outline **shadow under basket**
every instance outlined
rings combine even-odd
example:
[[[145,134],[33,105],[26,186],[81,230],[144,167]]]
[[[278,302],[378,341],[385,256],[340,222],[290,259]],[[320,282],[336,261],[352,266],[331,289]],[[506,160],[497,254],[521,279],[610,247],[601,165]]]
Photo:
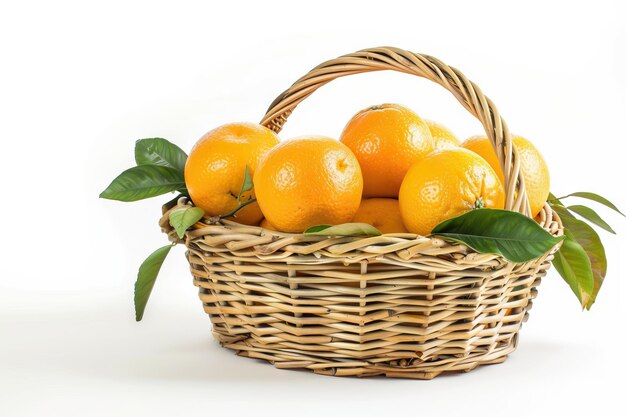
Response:
[[[541,281],[558,246],[538,259],[524,263],[510,263],[498,255],[477,253],[464,245],[408,233],[390,234],[374,237],[329,237],[278,232],[225,220],[212,224],[205,218],[188,230],[183,240],[179,240],[169,223],[170,211],[191,203],[182,197],[174,207],[165,207],[160,224],[171,240],[185,244],[192,275],[205,311],[210,316],[215,338],[224,346],[242,356],[263,359],[282,369],[303,368],[319,374],[341,376],[377,376],[430,379],[444,372],[472,370],[479,365],[503,362],[516,347],[520,327],[526,320]],[[331,60],[313,69],[274,101],[261,123],[278,132],[293,109],[314,91],[334,78],[366,71],[395,70],[420,76],[438,83],[453,93],[460,103],[481,121],[503,167],[507,195],[506,208],[528,214],[529,210],[518,158],[506,125],[489,99],[458,71],[431,57],[393,48],[373,48]],[[535,220],[552,235],[563,235],[562,223],[550,207],[546,204]]]

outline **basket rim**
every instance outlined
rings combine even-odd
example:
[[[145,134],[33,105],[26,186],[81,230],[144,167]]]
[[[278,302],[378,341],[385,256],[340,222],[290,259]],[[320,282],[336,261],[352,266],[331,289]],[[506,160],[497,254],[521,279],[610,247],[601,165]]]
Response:
[[[202,237],[211,232],[215,232],[217,228],[222,228],[225,236],[234,234],[264,237],[267,242],[260,239],[259,243],[263,242],[267,245],[282,240],[288,240],[294,244],[313,244],[325,241],[328,245],[349,245],[359,242],[359,247],[368,246],[385,246],[407,244],[418,245],[423,244],[431,247],[442,248],[452,248],[477,256],[486,256],[492,259],[500,258],[505,262],[513,263],[496,254],[483,254],[462,243],[451,241],[432,235],[425,236],[413,233],[388,233],[377,236],[328,236],[276,231],[268,229],[255,225],[245,225],[234,221],[205,216],[186,231],[182,239],[178,237],[176,232],[169,222],[169,214],[174,210],[184,207],[194,207],[193,203],[189,198],[183,196],[162,206],[162,216],[159,222],[162,232],[168,235],[169,240],[176,244],[181,243],[187,246],[194,240]],[[546,202],[541,212],[534,220],[547,231],[554,236],[562,236],[564,232],[562,222],[557,212]],[[560,242],[543,256],[555,252],[563,242]],[[274,252],[267,251],[261,254],[269,254]]]

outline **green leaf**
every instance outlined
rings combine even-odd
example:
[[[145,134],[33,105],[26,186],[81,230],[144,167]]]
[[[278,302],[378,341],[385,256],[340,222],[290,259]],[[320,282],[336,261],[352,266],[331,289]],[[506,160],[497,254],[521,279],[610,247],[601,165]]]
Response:
[[[321,225],[313,226],[307,229],[303,234],[329,236],[378,236],[382,234],[377,228],[365,223],[347,223],[333,226]]]
[[[593,289],[584,306],[589,309],[594,302],[601,287],[607,271],[607,260],[605,250],[600,238],[593,228],[586,223],[571,216],[566,216],[562,218],[566,234],[576,240],[584,250],[590,263],[593,276]]]
[[[549,202],[551,203],[549,203],[552,209],[558,214],[561,219],[562,222],[565,222],[566,219],[570,219],[577,220],[572,214],[566,207],[559,203]]]
[[[190,207],[183,207],[172,211],[169,216],[169,221],[172,226],[176,230],[178,237],[182,239],[186,230],[198,221],[204,216],[204,212],[201,208],[188,206]]]
[[[555,195],[550,192],[548,196],[547,202],[551,205],[556,204],[563,205],[563,204]]]
[[[317,225],[310,227],[304,231],[304,234],[310,234],[321,231],[327,229],[331,227],[331,225],[327,225],[323,224],[321,225]]]
[[[590,262],[593,278],[593,291],[589,294],[585,294],[583,307],[590,309],[591,305],[594,303],[607,272],[607,261],[605,251],[599,236],[591,226],[573,216],[567,208],[557,203],[551,202],[551,206],[558,214],[563,224],[566,235],[577,242],[583,249],[587,258]],[[562,270],[556,269],[567,282],[571,278],[564,276]],[[577,252],[569,251],[570,256]]]
[[[185,186],[183,174],[173,168],[155,165],[140,165],[129,169],[123,172],[100,194],[100,198],[129,202],[148,198],[164,194]]]
[[[156,279],[163,263],[173,245],[168,245],[158,249],[151,254],[141,265],[138,272],[138,276],[135,285],[134,300],[136,321],[141,321],[145,310],[146,305],[154,285]]]
[[[566,238],[561,247],[556,253],[553,262],[554,267],[568,284],[575,294],[584,308],[589,301],[594,287],[594,279],[590,261],[582,245],[577,242],[571,233],[566,230]]]
[[[573,205],[566,207],[571,211],[575,213],[588,220],[594,224],[611,233],[615,234],[615,232],[610,225],[605,222],[594,210],[588,207],[581,205]]]
[[[138,139],[135,145],[135,158],[137,165],[157,165],[175,169],[181,173],[184,173],[184,169],[187,158],[187,155],[181,148],[165,139],[160,138]]]
[[[519,213],[507,210],[483,208],[472,210],[460,216],[442,222],[433,229],[432,234],[465,244],[478,252],[499,254],[511,262],[526,262],[539,257],[543,255],[556,245],[564,237],[554,237],[542,228],[533,220]]]
[[[576,197],[588,199],[604,205],[612,209],[623,216],[625,215],[611,202],[607,199],[597,194],[589,192],[575,192],[559,198],[558,200],[564,199],[570,197]]]
[[[245,192],[250,191],[253,187],[253,180],[251,175],[250,174],[248,166],[246,164],[243,183],[237,198],[238,203],[241,204],[241,200],[240,202],[241,197]]]

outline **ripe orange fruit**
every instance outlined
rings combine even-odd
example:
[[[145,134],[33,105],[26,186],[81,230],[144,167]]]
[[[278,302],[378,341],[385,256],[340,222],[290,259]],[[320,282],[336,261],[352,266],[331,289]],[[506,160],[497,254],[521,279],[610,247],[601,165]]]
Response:
[[[340,140],[352,150],[358,160],[363,172],[364,186],[363,197],[386,197],[397,198],[399,189],[405,174],[413,163],[430,153],[433,149],[433,139],[426,123],[417,115],[407,108],[396,104],[383,104],[377,106],[373,106],[360,111],[348,122],[341,135]]]
[[[454,148],[460,146],[460,142],[452,132],[448,128],[443,125],[433,121],[424,119],[424,121],[428,127],[431,133],[434,143],[434,149],[437,150]]]
[[[241,189],[244,179],[246,165],[252,175],[257,167],[260,159],[273,147],[278,144],[279,140],[275,133],[261,125],[250,123],[233,123],[224,125],[210,131],[200,138],[192,150],[187,160],[185,168],[185,182],[191,198],[195,205],[203,209],[208,216],[215,216],[225,214],[238,207],[237,197]],[[257,203],[253,203],[237,212],[235,220],[248,225],[258,224],[263,216]],[[254,190],[243,194],[241,201],[245,202],[254,197]]]
[[[274,226],[271,225],[268,220],[264,218],[260,223],[259,226],[260,227],[270,230],[274,231],[276,230]]]
[[[530,205],[532,216],[535,217],[541,210],[547,200],[550,190],[550,177],[547,165],[541,154],[529,140],[520,136],[513,136],[513,143],[519,154],[521,162],[521,168],[524,179],[525,186]],[[497,174],[504,185],[504,176],[495,152],[489,140],[486,136],[474,136],[463,142],[462,146],[476,153],[485,159],[491,166]]]
[[[383,233],[406,233],[408,232],[403,223],[401,218],[398,200],[386,198],[373,198],[362,200],[357,212],[351,222],[367,223],[373,226]]]
[[[462,214],[477,207],[503,208],[505,199],[504,190],[496,174],[486,161],[474,153],[462,148],[436,151],[416,163],[411,167],[402,184],[399,197],[400,212],[405,226],[410,232],[425,235],[429,234],[436,225],[445,220]]]
[[[279,144],[268,153],[258,166],[254,176],[255,191],[261,209],[267,220],[280,231],[291,232],[301,232],[312,226],[320,224],[339,224],[348,222],[352,219],[358,208],[363,188],[363,180],[361,170],[354,154],[345,145],[331,138],[319,136],[307,136],[293,139]]]

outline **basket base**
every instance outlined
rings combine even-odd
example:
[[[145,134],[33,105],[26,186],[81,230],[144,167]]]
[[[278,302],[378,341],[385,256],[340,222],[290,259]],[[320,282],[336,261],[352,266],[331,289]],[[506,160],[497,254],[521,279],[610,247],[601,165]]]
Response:
[[[361,360],[353,360],[345,358],[339,358],[335,361],[331,361],[327,358],[322,358],[294,349],[276,350],[252,345],[251,339],[235,340],[226,340],[221,333],[213,332],[214,336],[222,346],[235,351],[238,356],[266,360],[279,369],[291,369],[308,370],[321,375],[332,376],[363,377],[383,376],[385,377],[429,380],[441,374],[452,373],[468,372],[481,365],[497,364],[505,361],[510,353],[515,350],[517,343],[517,333],[510,343],[499,346],[489,351],[479,353],[475,351],[465,355],[451,355],[438,358],[433,358],[423,361],[418,358],[384,361],[379,359]]]

